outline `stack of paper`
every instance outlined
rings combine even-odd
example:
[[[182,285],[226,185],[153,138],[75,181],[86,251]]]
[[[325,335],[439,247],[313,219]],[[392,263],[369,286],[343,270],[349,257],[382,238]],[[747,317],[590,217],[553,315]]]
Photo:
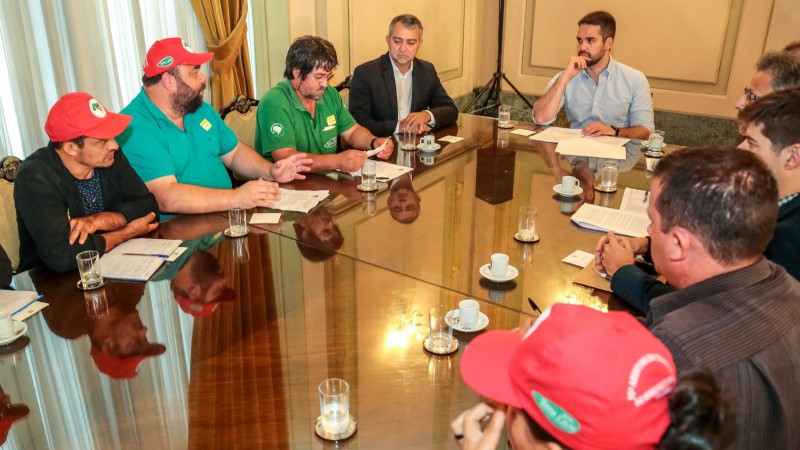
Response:
[[[411,172],[413,169],[409,167],[393,164],[382,161],[376,161],[376,178],[390,180],[401,176],[406,173]],[[355,177],[361,177],[361,171],[360,169],[349,174]]]
[[[575,129],[555,127],[549,127],[541,132],[530,137],[531,140],[546,142],[557,143],[556,152],[563,155],[591,157],[626,160],[626,151],[624,146],[630,139],[610,136],[591,137],[582,135],[581,129]]]
[[[21,321],[48,305],[47,303],[36,301],[43,297],[34,291],[26,291],[0,290],[0,312],[6,312],[10,314],[14,320]]]
[[[137,238],[125,242],[103,255],[100,261],[104,278],[140,281],[147,281],[162,264],[176,252],[182,241],[176,240]]]
[[[307,213],[321,202],[327,198],[329,194],[329,190],[319,190],[315,191],[307,190],[291,190],[280,188],[281,198],[279,202],[272,208],[284,211],[294,211]]]
[[[622,209],[617,209],[602,207],[590,204],[583,204],[570,219],[581,227],[603,231],[612,231],[618,234],[635,237],[647,237],[647,226],[651,223],[647,213],[647,204],[649,196],[646,191],[627,188],[623,197]]]

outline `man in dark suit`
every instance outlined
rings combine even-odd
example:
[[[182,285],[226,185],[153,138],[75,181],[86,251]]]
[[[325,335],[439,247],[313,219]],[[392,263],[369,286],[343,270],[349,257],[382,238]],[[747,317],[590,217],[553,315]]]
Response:
[[[423,26],[417,17],[407,14],[395,17],[391,22],[386,40],[389,49],[388,53],[361,65],[355,69],[350,89],[349,110],[359,124],[367,128],[376,136],[386,136],[410,128],[421,134],[428,133],[432,128],[445,126],[457,121],[458,109],[443,87],[432,63],[415,58],[422,43]]]

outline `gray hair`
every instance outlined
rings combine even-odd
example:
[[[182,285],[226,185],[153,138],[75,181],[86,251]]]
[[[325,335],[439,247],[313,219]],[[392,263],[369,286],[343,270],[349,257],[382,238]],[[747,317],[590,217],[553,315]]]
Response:
[[[800,86],[800,55],[790,52],[781,51],[779,52],[772,52],[764,54],[758,61],[756,67],[757,71],[769,72],[772,77],[771,85],[774,91],[778,91]]]
[[[391,36],[392,30],[396,23],[401,23],[404,27],[408,29],[419,28],[420,32],[420,39],[422,38],[423,32],[423,26],[420,20],[416,16],[409,14],[404,14],[394,17],[390,23],[388,30],[387,36]]]

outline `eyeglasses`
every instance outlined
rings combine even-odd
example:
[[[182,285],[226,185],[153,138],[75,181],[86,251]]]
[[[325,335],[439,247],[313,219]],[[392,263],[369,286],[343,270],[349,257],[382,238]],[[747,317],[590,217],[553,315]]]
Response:
[[[326,81],[330,81],[334,76],[334,75],[332,72],[325,74],[317,74],[312,76],[312,79],[318,82]]]
[[[749,103],[757,100],[762,97],[758,95],[753,92],[752,89],[746,87],[745,89],[744,87],[744,96],[747,102]]]

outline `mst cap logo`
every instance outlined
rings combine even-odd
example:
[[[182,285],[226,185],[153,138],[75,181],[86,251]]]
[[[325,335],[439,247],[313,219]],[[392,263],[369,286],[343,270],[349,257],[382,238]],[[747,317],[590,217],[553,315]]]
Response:
[[[653,353],[648,353],[639,358],[633,367],[629,375],[626,397],[628,401],[632,401],[637,408],[654,399],[658,399],[670,393],[676,381],[675,377],[671,373],[670,364],[661,354]],[[658,366],[650,370],[663,374],[663,378],[650,386],[644,386],[643,390],[639,386],[640,379],[645,369],[652,364]]]
[[[167,56],[163,58],[156,64],[156,65],[160,67],[165,67],[170,66],[173,62],[174,60],[172,56]]]
[[[88,104],[89,102],[89,108],[91,113],[96,117],[102,119],[106,117],[107,113],[103,106],[94,98],[90,98]]]
[[[188,51],[194,53],[194,52],[191,48],[186,41],[181,40],[182,46]]]
[[[271,133],[274,135],[280,135],[283,131],[283,127],[282,125],[278,123],[274,123],[270,128]]]
[[[574,434],[580,431],[580,425],[577,420],[561,407],[536,391],[532,391],[533,398],[540,410],[551,423],[559,429],[570,434]]]

